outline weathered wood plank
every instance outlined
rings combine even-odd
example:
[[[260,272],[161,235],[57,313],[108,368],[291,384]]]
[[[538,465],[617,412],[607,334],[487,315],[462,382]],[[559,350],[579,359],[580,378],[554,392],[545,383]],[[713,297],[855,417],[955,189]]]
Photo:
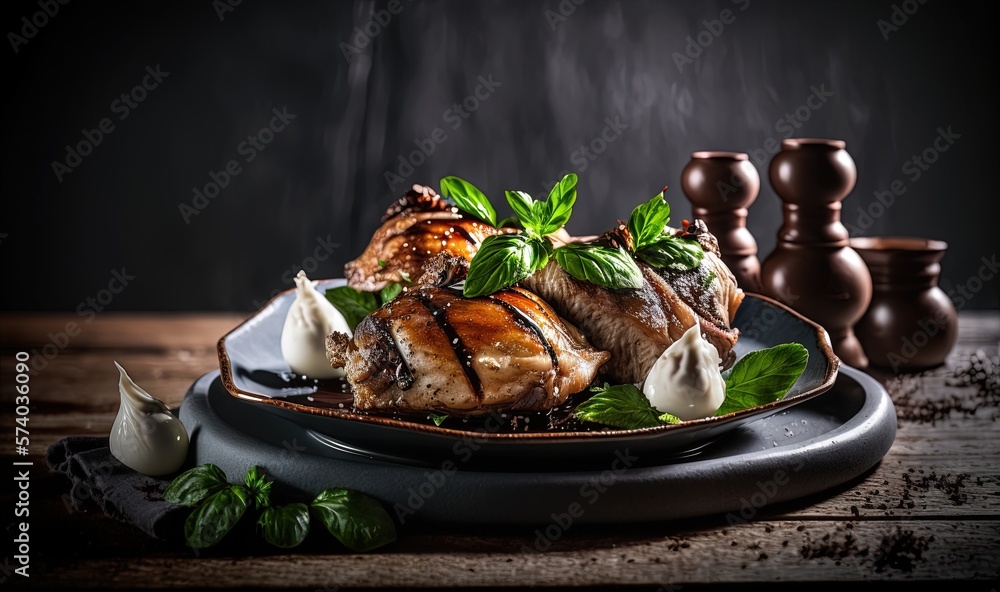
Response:
[[[679,529],[669,524],[648,528],[643,537],[588,538],[584,547],[576,547],[569,532],[565,544],[558,540],[547,552],[524,552],[534,543],[532,534],[519,537],[460,537],[443,546],[441,538],[412,539],[402,548],[362,555],[286,553],[247,556],[206,554],[189,558],[168,557],[102,558],[72,561],[62,565],[40,565],[32,578],[33,587],[85,586],[118,589],[140,587],[154,581],[160,586],[181,588],[276,587],[315,589],[401,587],[583,586],[622,585],[676,586],[697,584],[837,581],[842,582],[954,579],[989,581],[1000,576],[1000,521],[846,522],[765,522],[719,528]],[[415,548],[419,545],[431,545],[444,552],[429,552]],[[491,548],[486,552],[470,552],[470,548]]]
[[[51,345],[48,351],[68,349],[95,348],[119,349],[134,348],[176,349],[215,348],[217,341],[249,316],[243,313],[138,313],[104,312],[91,317],[77,315],[73,313],[25,313],[3,312],[0,316],[0,348],[38,350],[41,354],[46,346]]]

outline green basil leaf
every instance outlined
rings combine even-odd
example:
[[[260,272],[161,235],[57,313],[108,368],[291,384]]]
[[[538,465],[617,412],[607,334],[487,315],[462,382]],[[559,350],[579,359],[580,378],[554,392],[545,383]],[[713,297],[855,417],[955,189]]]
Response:
[[[666,226],[670,219],[670,207],[664,198],[664,191],[644,203],[636,207],[631,213],[627,226],[632,238],[634,247],[636,251],[647,245],[655,243],[665,231]]]
[[[700,264],[704,256],[704,252],[698,240],[671,236],[663,236],[657,241],[641,248],[636,251],[636,256],[650,265],[657,268],[665,268],[677,271],[683,271],[693,269]]]
[[[529,230],[534,233],[538,233],[540,224],[533,210],[533,206],[537,203],[527,193],[520,191],[505,191],[507,201],[514,212],[517,219],[525,230]]]
[[[332,488],[320,492],[311,503],[311,509],[317,518],[335,538],[347,547],[355,551],[364,552],[383,546],[396,540],[396,531],[394,522],[380,502],[362,493],[340,488]]]
[[[245,477],[245,486],[251,499],[256,505],[256,507],[261,508],[268,506],[270,502],[270,491],[273,483],[267,480],[264,475],[257,466],[252,466],[248,471]]]
[[[716,414],[720,416],[779,400],[783,398],[805,370],[808,360],[808,351],[799,343],[789,343],[750,352],[737,361],[726,379],[726,394],[724,402]]]
[[[256,524],[261,527],[261,531],[265,540],[276,547],[289,548],[295,547],[302,543],[308,534],[310,527],[309,507],[303,503],[292,503],[286,505],[274,507],[268,507],[263,510]]]
[[[538,232],[542,237],[560,230],[569,220],[577,198],[577,188],[578,176],[574,173],[568,173],[551,190],[545,202],[537,202],[532,210],[538,210],[535,215],[539,225]]]
[[[640,429],[662,425],[660,419],[661,413],[653,407],[640,389],[632,384],[610,386],[606,383],[603,387],[591,388],[592,396],[578,405],[573,413],[579,420],[595,423],[599,423],[622,429]]]
[[[440,426],[447,418],[448,420],[449,415],[443,414],[437,414],[431,413],[428,417],[433,421],[436,426]]]
[[[325,296],[344,317],[352,331],[367,316],[380,307],[376,294],[357,290],[347,286],[341,286],[330,289],[326,289]]]
[[[463,290],[464,297],[473,297],[491,293],[512,286],[546,264],[548,260],[546,245],[539,240],[534,240],[523,234],[506,234],[504,235],[491,235],[484,240],[470,263]]]
[[[497,228],[508,228],[506,227],[516,228],[519,223],[519,219],[515,216],[511,216],[500,220],[497,224]]]
[[[661,423],[673,425],[678,424],[682,422],[682,420],[676,416],[668,413],[664,413],[658,417],[658,418]]]
[[[403,287],[400,283],[394,282],[390,282],[379,293],[379,301],[383,304],[387,303],[393,300],[403,291]]]
[[[247,492],[241,485],[231,485],[215,493],[209,497],[189,515],[185,522],[184,530],[186,543],[191,547],[196,549],[210,547],[218,543],[237,523],[244,514],[247,508]]]
[[[209,496],[228,486],[227,478],[224,472],[214,464],[205,464],[185,471],[173,479],[164,492],[164,499],[172,503],[185,506],[192,506],[200,502]]]
[[[497,226],[497,214],[485,194],[469,182],[454,176],[449,176],[442,179],[440,183],[442,196],[450,199],[463,211],[492,226]]]
[[[567,273],[578,280],[585,281],[607,288],[615,289],[643,287],[643,279],[641,271],[631,256],[622,249],[593,244],[583,244],[571,243],[554,250],[555,260]]]

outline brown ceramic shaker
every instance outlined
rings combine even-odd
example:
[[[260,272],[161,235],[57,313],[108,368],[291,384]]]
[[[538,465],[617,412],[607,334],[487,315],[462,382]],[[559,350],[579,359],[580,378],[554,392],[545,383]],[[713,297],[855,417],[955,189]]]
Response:
[[[694,217],[705,221],[709,231],[717,238],[722,260],[733,273],[740,288],[750,292],[760,292],[760,263],[757,257],[758,248],[755,239],[746,227],[747,209],[757,198],[760,187],[760,176],[746,153],[717,151],[700,151],[693,153],[682,173],[682,190],[692,204],[692,212]]]
[[[899,372],[917,371],[936,367],[945,362],[957,339],[957,312],[951,300],[938,285],[941,270],[940,263],[948,249],[944,241],[907,237],[860,237],[851,239],[851,244],[867,264],[873,280],[873,296],[867,311],[855,326],[855,331],[869,359],[870,365]]]
[[[793,138],[783,140],[781,148],[769,165],[769,179],[773,188],[783,202],[783,226],[779,229],[777,247],[762,261],[761,280],[763,292],[823,326],[830,335],[835,353],[845,364],[862,369],[867,367],[868,360],[852,328],[868,308],[872,293],[872,280],[865,262],[849,245],[848,231],[840,220],[841,202],[854,188],[857,176],[856,165],[846,150],[845,141],[828,139]]]

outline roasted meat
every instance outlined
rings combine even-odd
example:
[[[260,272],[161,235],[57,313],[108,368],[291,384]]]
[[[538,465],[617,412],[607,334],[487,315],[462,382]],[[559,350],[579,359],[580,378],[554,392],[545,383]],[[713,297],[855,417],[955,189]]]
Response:
[[[590,386],[602,364],[609,360],[609,353],[593,348],[576,328],[564,322],[542,299],[522,288],[505,289],[489,296],[465,298],[456,287],[426,286],[412,287],[361,321],[351,336],[336,332],[327,337],[327,356],[334,367],[343,367],[353,391],[355,408],[365,410],[433,411],[470,416],[485,414],[491,410],[546,411],[566,400],[569,396]]]
[[[470,260],[484,239],[490,235],[516,231],[512,229],[500,230],[471,218],[443,199],[429,187],[415,185],[388,209],[381,219],[381,224],[360,256],[345,265],[345,275],[348,285],[358,290],[372,292],[380,290],[391,282],[413,281],[421,275],[424,263],[441,251]]]
[[[666,348],[697,322],[705,338],[716,347],[726,368],[737,358],[733,349],[739,333],[730,324],[744,296],[732,273],[720,258],[717,242],[701,221],[696,221],[684,231],[698,239],[706,253],[700,265],[688,272],[654,268],[642,262],[637,262],[645,279],[640,289],[609,290],[574,278],[553,262],[523,281],[522,285],[542,298],[562,317],[580,329],[594,347],[611,353],[611,359],[602,369],[602,376],[612,383],[641,383],[656,360]],[[608,240],[606,234],[599,240]]]

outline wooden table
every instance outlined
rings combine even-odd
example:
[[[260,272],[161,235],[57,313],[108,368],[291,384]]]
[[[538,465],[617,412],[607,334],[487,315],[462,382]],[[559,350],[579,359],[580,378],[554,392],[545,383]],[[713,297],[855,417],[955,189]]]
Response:
[[[239,314],[102,314],[91,320],[73,315],[0,315],[0,342],[5,426],[4,466],[23,458],[14,456],[15,353],[24,350],[48,364],[30,376],[30,479],[31,588],[288,588],[326,590],[360,588],[615,587],[664,591],[692,585],[829,581],[886,584],[916,580],[968,580],[963,590],[993,590],[1000,571],[1000,429],[997,397],[946,384],[954,366],[979,348],[994,356],[1000,343],[1000,316],[995,311],[962,312],[959,342],[945,368],[918,375],[877,375],[896,402],[899,426],[896,442],[884,460],[861,479],[812,498],[763,509],[751,522],[731,526],[721,517],[617,527],[572,527],[547,553],[526,555],[519,550],[536,536],[528,528],[401,529],[399,541],[377,552],[359,555],[330,549],[274,552],[259,548],[250,554],[201,554],[148,537],[137,529],[95,513],[72,511],[65,503],[68,481],[44,468],[44,452],[50,444],[69,434],[108,434],[118,405],[116,360],[123,364],[136,382],[170,405],[178,405],[188,387],[202,374],[217,368],[215,341],[244,318]],[[26,586],[27,580],[8,571],[18,565],[8,557],[5,585]],[[4,486],[3,505],[11,513],[16,502],[12,487]],[[13,526],[8,525],[4,556],[13,556]]]

